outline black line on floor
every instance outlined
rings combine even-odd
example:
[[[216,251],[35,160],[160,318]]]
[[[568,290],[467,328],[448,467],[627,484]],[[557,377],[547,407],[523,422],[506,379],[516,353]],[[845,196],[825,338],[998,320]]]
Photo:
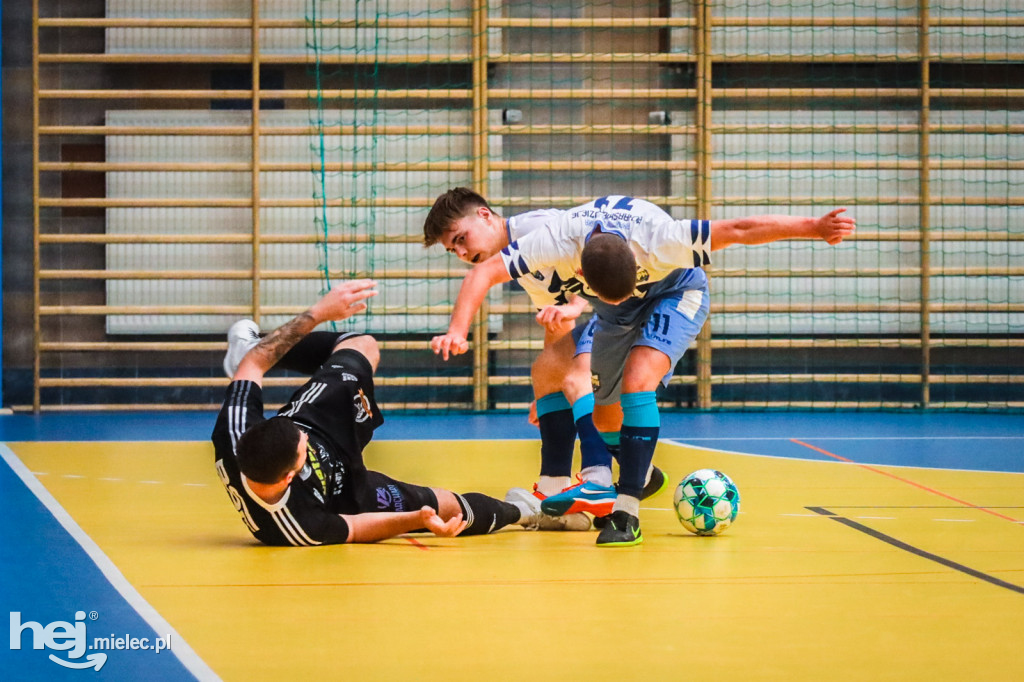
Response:
[[[1019,506],[1009,507],[1001,507],[994,505],[970,505],[966,507],[963,505],[836,505],[832,509],[1024,509],[1024,507]]]
[[[1024,595],[1024,587],[1003,580],[918,548],[852,520],[838,515],[822,507],[806,507],[808,510],[831,519],[905,551],[992,584]]]
[[[1024,509],[1024,506],[1006,506],[984,505],[969,505],[967,506],[958,504],[956,505],[838,505],[831,507],[834,509],[961,509]]]

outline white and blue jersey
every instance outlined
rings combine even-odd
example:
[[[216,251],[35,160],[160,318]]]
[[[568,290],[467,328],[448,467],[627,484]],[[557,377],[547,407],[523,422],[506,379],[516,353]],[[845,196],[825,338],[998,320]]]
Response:
[[[572,209],[534,211],[509,218],[510,244],[500,252],[506,269],[538,302],[533,292],[545,289],[548,296],[579,294],[589,301],[597,314],[577,341],[577,352],[594,352],[591,362],[597,404],[612,404],[619,398],[624,363],[632,347],[642,345],[665,352],[674,367],[699,332],[709,310],[707,278],[700,266],[710,264],[711,230],[708,220],[676,220],[651,202],[623,196],[606,196]],[[634,295],[613,306],[600,300],[586,282],[581,273],[581,253],[588,239],[597,227],[603,232],[617,234],[629,244],[638,265]]]
[[[708,220],[675,220],[659,207],[647,201],[623,196],[607,196],[568,210],[546,210],[534,211],[509,218],[510,244],[500,252],[506,270],[527,289],[529,279],[534,279],[552,290],[582,295],[589,301],[601,318],[617,324],[631,324],[637,320],[647,299],[677,292],[704,288],[708,282],[700,266],[710,264],[711,231]],[[589,237],[598,227],[604,232],[617,234],[628,242],[637,261],[637,283],[632,297],[616,306],[600,301],[581,275],[581,253]],[[533,290],[537,288],[531,281],[527,290],[535,301]]]
[[[553,267],[545,267],[531,272],[527,275],[517,279],[517,283],[526,291],[535,307],[539,310],[547,306],[567,304],[573,293],[578,293],[583,287],[575,278],[570,282],[563,281]],[[542,230],[563,211],[549,209],[547,210],[537,210],[510,217],[506,222],[508,241],[511,245],[537,230]]]
[[[539,310],[547,306],[567,304],[573,295],[580,292],[582,285],[578,280],[563,281],[552,266],[536,270],[516,280],[529,296],[534,306]],[[506,222],[508,241],[511,244],[537,230],[546,229],[547,224],[563,211],[548,209],[533,211],[510,217]],[[575,354],[591,353],[594,319],[593,317],[585,324],[577,325],[572,333],[576,344]]]

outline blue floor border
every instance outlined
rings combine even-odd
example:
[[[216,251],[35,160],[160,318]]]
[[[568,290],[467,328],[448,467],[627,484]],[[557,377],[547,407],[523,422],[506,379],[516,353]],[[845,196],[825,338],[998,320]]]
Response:
[[[0,611],[9,614],[8,646],[0,646],[0,670],[17,680],[50,680],[81,679],[86,670],[92,669],[91,679],[118,681],[150,680],[219,679],[171,626],[146,602],[88,536],[34,477],[8,447],[0,444],[0,497],[15,514],[14,524],[6,516],[0,525]]]

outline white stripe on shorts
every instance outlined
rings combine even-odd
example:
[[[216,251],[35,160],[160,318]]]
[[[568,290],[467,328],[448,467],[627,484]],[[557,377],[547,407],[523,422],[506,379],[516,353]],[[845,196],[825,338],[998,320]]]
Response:
[[[683,294],[681,299],[677,305],[677,310],[692,321],[700,309],[703,298],[703,290],[686,290]]]

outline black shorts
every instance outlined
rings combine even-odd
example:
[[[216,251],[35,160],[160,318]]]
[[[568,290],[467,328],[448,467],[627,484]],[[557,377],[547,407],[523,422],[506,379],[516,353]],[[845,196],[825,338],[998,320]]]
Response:
[[[372,440],[373,431],[384,421],[374,397],[373,370],[368,360],[355,349],[342,349],[332,354],[306,383],[296,391],[278,413],[292,419],[297,425],[323,440],[330,451],[337,454],[356,468],[362,468],[362,449]]]
[[[337,491],[328,504],[334,513],[353,514],[371,512],[390,512],[415,511],[427,505],[437,510],[438,502],[435,494],[430,488],[401,482],[380,473],[366,469],[362,458],[363,448],[371,441],[374,430],[385,421],[374,398],[373,371],[369,361],[355,349],[344,349],[334,352],[303,386],[297,390],[278,414],[289,417],[299,426],[308,432],[311,442],[320,441],[341,468],[341,480],[336,481]]]
[[[345,498],[354,499],[353,510],[339,510],[339,513],[397,512],[417,511],[426,505],[438,511],[438,500],[432,488],[401,482],[376,471],[362,470],[351,478],[350,498],[346,494]]]

